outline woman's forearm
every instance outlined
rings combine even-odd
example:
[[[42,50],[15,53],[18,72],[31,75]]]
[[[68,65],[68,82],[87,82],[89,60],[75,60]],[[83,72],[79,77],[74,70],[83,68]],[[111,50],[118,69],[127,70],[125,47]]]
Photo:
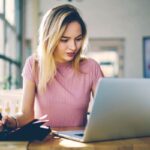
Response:
[[[28,113],[22,113],[24,112],[20,113],[15,116],[17,123],[17,127],[22,127],[23,126],[34,119],[34,113],[33,112],[31,113],[32,112]]]

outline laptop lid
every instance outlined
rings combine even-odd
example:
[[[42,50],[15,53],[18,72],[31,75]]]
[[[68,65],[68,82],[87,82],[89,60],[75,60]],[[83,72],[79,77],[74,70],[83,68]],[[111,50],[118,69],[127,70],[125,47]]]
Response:
[[[86,142],[117,139],[128,138],[146,136],[150,136],[150,79],[134,79],[112,78],[103,78],[98,84],[96,94],[94,100],[95,100],[89,120],[85,130],[85,134],[84,141]]]

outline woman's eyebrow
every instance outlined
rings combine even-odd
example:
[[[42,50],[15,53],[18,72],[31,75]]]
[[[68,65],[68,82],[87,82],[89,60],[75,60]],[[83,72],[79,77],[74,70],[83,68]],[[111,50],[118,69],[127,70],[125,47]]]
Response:
[[[69,38],[71,37],[65,36],[60,37],[63,38]]]
[[[77,38],[82,37],[82,34],[81,34],[76,37]]]
[[[81,34],[76,37],[75,38],[83,37],[82,36],[82,34]],[[63,38],[69,38],[71,37],[65,36],[60,37]]]

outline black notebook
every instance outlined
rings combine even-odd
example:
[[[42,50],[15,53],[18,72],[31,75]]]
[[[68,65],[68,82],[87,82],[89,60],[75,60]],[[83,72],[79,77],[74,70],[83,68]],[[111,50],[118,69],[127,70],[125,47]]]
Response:
[[[44,125],[42,125],[46,122],[43,120],[35,119],[33,120],[20,128],[19,128],[12,130],[5,128],[0,132],[0,141],[28,141],[39,140],[43,140],[51,131],[50,127],[48,127]]]

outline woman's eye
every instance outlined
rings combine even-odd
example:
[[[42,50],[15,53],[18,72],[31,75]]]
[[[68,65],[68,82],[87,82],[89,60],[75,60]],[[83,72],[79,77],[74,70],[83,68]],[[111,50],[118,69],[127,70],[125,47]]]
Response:
[[[61,42],[67,42],[69,40],[67,39],[61,39]]]
[[[76,39],[76,41],[81,41],[82,39],[83,38],[80,38]]]

